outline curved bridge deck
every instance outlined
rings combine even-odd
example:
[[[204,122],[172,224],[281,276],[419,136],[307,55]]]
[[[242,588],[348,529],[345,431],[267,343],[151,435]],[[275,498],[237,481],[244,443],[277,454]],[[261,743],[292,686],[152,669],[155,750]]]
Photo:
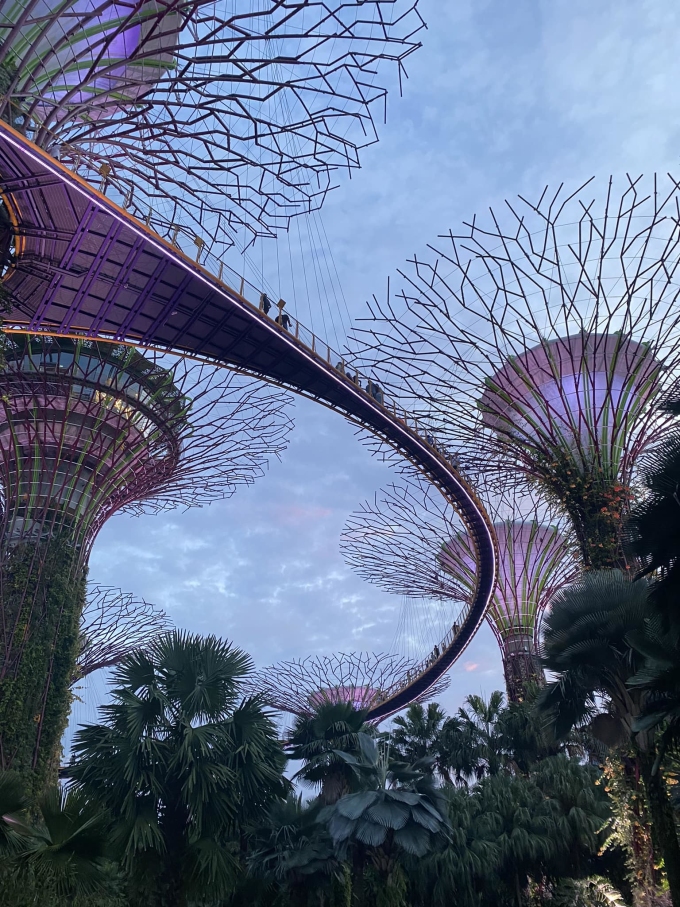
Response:
[[[10,293],[14,307],[7,319],[8,328],[26,332],[89,337],[181,352],[228,366],[275,383],[323,403],[388,442],[432,481],[457,509],[477,547],[478,585],[457,632],[442,642],[439,656],[421,664],[408,682],[392,690],[371,710],[370,718],[385,717],[408,704],[441,677],[467,646],[484,616],[495,579],[495,545],[489,520],[471,489],[438,450],[419,435],[414,424],[387,401],[380,403],[336,367],[340,357],[293,320],[287,331],[247,299],[207,271],[0,120],[0,190],[15,225],[17,258],[2,284]]]

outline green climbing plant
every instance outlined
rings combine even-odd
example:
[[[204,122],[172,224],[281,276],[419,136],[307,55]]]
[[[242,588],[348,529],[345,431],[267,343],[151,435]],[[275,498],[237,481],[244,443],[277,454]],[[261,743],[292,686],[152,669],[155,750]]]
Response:
[[[591,468],[578,463],[563,451],[554,450],[551,458],[537,456],[543,484],[570,517],[585,566],[593,570],[624,567],[622,544],[622,528],[630,508],[632,497],[630,489],[597,463]]]
[[[22,543],[6,552],[0,574],[5,631],[0,650],[0,752],[3,769],[13,769],[25,776],[27,789],[36,792],[49,780],[56,780],[60,739],[67,723],[71,702],[70,684],[76,664],[79,622],[85,599],[85,571],[79,566],[77,553],[63,535],[43,542]]]

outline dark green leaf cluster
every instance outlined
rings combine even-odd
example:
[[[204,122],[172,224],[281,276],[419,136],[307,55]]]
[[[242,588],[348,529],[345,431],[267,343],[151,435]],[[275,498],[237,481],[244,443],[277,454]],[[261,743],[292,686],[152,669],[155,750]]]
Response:
[[[288,752],[291,759],[304,762],[295,777],[313,786],[321,785],[321,799],[328,805],[350,790],[354,773],[352,768],[345,758],[348,754],[355,755],[361,752],[361,745],[369,734],[365,724],[366,712],[355,710],[350,703],[322,702],[314,714],[297,718],[290,737]]]
[[[680,431],[676,429],[665,437],[645,459],[643,477],[645,495],[633,510],[631,518],[626,525],[625,538],[629,553],[643,565],[642,575],[654,577],[652,597],[664,619],[666,627],[677,641],[680,636],[680,609],[677,604],[680,599]],[[676,401],[664,407],[680,416],[680,401]]]
[[[445,837],[447,829],[446,811],[441,792],[435,786],[426,760],[420,760],[411,766],[391,758],[389,742],[378,743],[368,736],[361,740],[361,755],[341,754],[355,774],[357,790],[346,794],[335,803],[324,808],[319,815],[319,821],[325,823],[336,847],[343,854],[350,843],[371,848],[382,848],[387,858],[394,849],[415,856],[423,856],[431,851],[437,840]]]
[[[633,832],[628,848],[635,879],[648,879],[648,849],[640,844],[650,837],[654,864],[664,867],[674,904],[680,904],[680,847],[675,816],[664,772],[665,757],[678,741],[677,706],[679,701],[680,653],[665,632],[653,596],[654,586],[643,577],[634,582],[619,571],[587,572],[578,583],[558,594],[543,625],[543,662],[556,676],[541,694],[537,703],[557,737],[566,735],[575,727],[585,728],[619,766],[618,774],[631,796],[619,798],[625,813],[627,801],[643,808],[618,824],[621,828],[627,823]],[[657,887],[662,881],[657,871],[651,874],[650,886]]]
[[[112,824],[110,817],[97,802],[79,792],[50,787],[33,802],[24,793],[23,778],[14,772],[0,773],[0,903],[23,907],[36,904],[46,907],[124,907],[121,884],[111,843]]]
[[[563,745],[547,738],[532,703],[533,690],[527,701],[505,706],[502,694],[494,693],[489,700],[471,696],[455,716],[448,717],[438,704],[414,705],[394,721],[392,731],[378,736],[360,724],[361,714],[353,720],[348,707],[321,706],[316,716],[304,722],[305,748],[293,750],[305,763],[297,776],[311,780],[322,793],[304,809],[298,800],[287,805],[288,826],[283,825],[283,815],[273,811],[267,844],[252,856],[251,867],[258,877],[270,880],[269,901],[260,893],[255,904],[343,904],[400,907],[459,904],[463,907],[522,907],[531,903],[548,905],[564,879],[583,881],[583,891],[598,890],[596,881],[584,882],[595,874],[612,874],[618,883],[626,880],[622,852],[601,854],[609,833],[611,806],[600,770],[566,754],[568,750],[584,753],[574,739]],[[326,776],[343,780],[330,804],[323,785]],[[349,901],[338,901],[340,880]],[[324,871],[320,857],[328,853]]]
[[[115,839],[134,902],[171,907],[189,904],[209,891],[213,900],[229,895],[239,870],[238,840],[275,799],[286,795],[287,785],[282,776],[285,760],[274,726],[257,699],[240,699],[240,683],[252,667],[248,655],[212,636],[202,637],[176,631],[157,638],[147,650],[130,655],[114,673],[112,703],[104,707],[102,724],[81,728],[74,741],[75,761],[68,772],[77,789],[99,799],[116,821]]]
[[[320,792],[308,804],[292,794],[283,773],[287,762],[272,721],[256,699],[242,699],[239,689],[251,668],[249,656],[226,642],[175,631],[128,657],[114,673],[110,704],[104,706],[100,723],[79,730],[65,790],[49,789],[29,806],[12,774],[0,780],[0,891],[7,903],[107,907],[437,907],[455,903],[465,907],[548,907],[568,890],[582,898],[608,889],[590,877],[607,876],[618,885],[624,874],[610,853],[600,856],[609,833],[611,805],[599,770],[567,755],[575,741],[562,745],[547,739],[530,699],[505,706],[502,694],[468,698],[456,715],[448,717],[438,705],[413,706],[395,722],[391,733],[378,734],[350,704],[323,703],[311,718],[298,721],[288,741],[289,754],[303,763],[296,776]]]
[[[51,776],[54,782],[60,754],[59,743],[68,719],[71,702],[70,686],[76,665],[80,617],[85,603],[85,573],[79,566],[78,552],[71,546],[68,537],[57,535],[48,541],[20,544],[6,551],[0,573],[3,619],[6,632],[0,654],[0,748],[3,768],[23,772],[28,789],[37,792]]]
[[[530,888],[541,888],[548,895],[562,879],[587,877],[600,866],[599,850],[604,841],[610,810],[608,799],[602,787],[597,785],[598,772],[560,754],[542,761],[537,771],[528,776],[501,774],[485,778],[472,789],[448,789],[450,818],[452,830],[450,843],[424,863],[413,864],[413,905],[446,905],[453,901],[466,907],[529,904]]]

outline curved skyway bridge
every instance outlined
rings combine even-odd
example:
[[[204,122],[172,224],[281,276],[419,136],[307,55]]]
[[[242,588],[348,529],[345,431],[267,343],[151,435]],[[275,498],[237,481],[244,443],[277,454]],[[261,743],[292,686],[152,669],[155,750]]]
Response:
[[[0,120],[0,190],[14,227],[15,255],[1,285],[8,293],[13,307],[7,318],[6,329],[25,333],[83,337],[182,353],[230,367],[289,389],[329,407],[391,445],[436,485],[460,514],[477,550],[477,589],[452,631],[402,684],[390,689],[370,713],[372,719],[389,716],[426,691],[460,656],[482,621],[495,580],[494,536],[487,515],[467,483],[430,438],[420,434],[417,425],[366,376],[357,375],[344,359],[272,300],[272,306],[241,279],[238,292],[224,282],[224,269],[220,264],[217,276],[160,236]],[[197,260],[203,243],[196,237]]]

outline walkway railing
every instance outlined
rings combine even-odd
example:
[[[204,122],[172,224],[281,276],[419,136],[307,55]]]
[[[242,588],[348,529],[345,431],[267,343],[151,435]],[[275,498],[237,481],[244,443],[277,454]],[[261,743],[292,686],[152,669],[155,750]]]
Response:
[[[273,300],[229,266],[206,250],[202,238],[195,235],[190,239],[196,247],[195,257],[189,256],[178,244],[179,233],[187,237],[188,232],[185,228],[165,222],[165,227],[171,239],[167,240],[177,251],[228,291],[258,310],[261,317],[271,318],[278,328],[328,368],[333,368],[339,377],[370,398],[373,403],[384,409],[423,444],[448,468],[460,474],[459,466],[436,441],[428,427],[421,424],[394,400],[387,397],[374,375],[366,375],[355,366],[350,356],[337,351],[290,313],[284,300]],[[461,609],[458,620],[428,656],[414,666],[404,679],[383,692],[375,704],[388,702],[397,694],[413,685],[443,657],[463,628],[472,606],[469,601]],[[121,191],[112,175],[110,167],[103,162],[97,170],[86,155],[80,160],[76,149],[68,147],[69,155],[74,158],[75,166],[70,168],[77,176],[82,162],[101,181],[98,190],[90,177],[85,180],[90,186],[105,194],[108,186],[115,186],[119,196]],[[163,218],[151,210],[145,224],[147,230],[152,231],[161,238],[152,223],[163,223]],[[473,493],[472,497],[483,514],[484,508]],[[69,165],[59,155],[61,166]]]

